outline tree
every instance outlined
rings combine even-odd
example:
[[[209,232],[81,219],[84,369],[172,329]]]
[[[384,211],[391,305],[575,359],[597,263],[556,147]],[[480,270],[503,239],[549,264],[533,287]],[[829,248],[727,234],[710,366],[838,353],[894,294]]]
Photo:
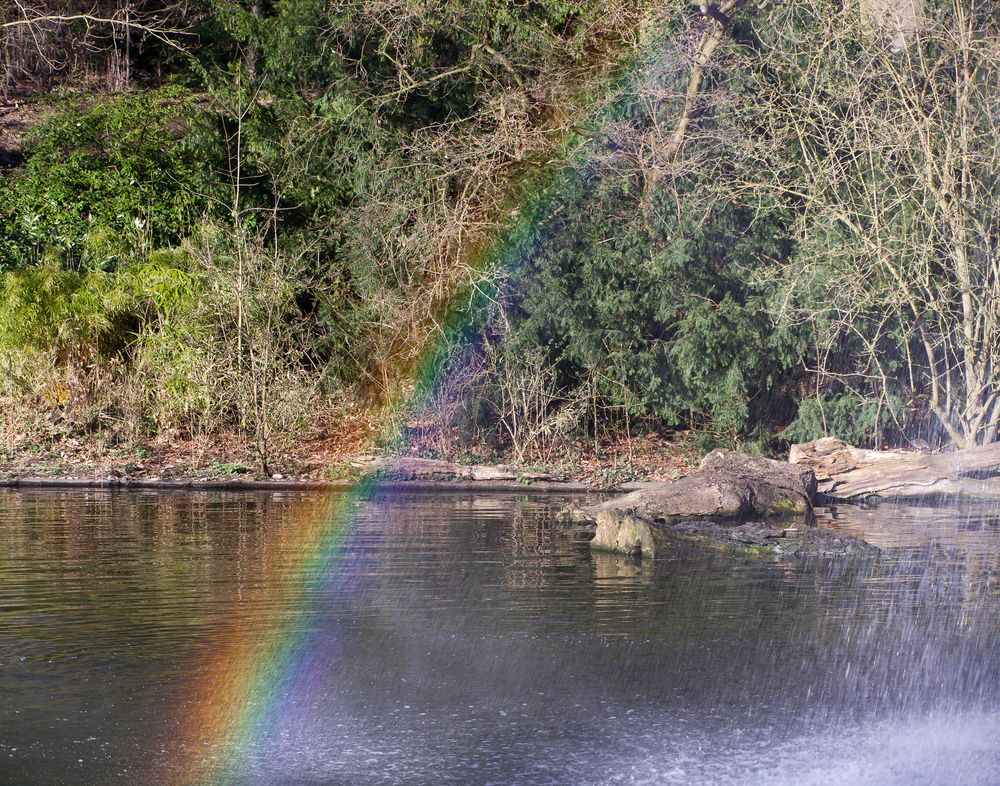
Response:
[[[933,4],[906,46],[893,45],[856,2],[841,7],[814,0],[770,8],[753,22],[759,45],[733,52],[730,92],[732,138],[738,142],[735,192],[764,204],[777,199],[796,215],[797,254],[774,270],[785,286],[778,313],[782,320],[812,324],[820,343],[817,372],[851,384],[873,386],[885,401],[897,395],[916,403],[923,399],[950,440],[961,447],[996,440],[1000,421],[1000,208],[997,173],[1000,163],[1000,13],[992,4],[954,0]],[[852,361],[843,365],[843,345],[853,346]]]
[[[106,90],[127,89],[131,86],[134,62],[142,50],[159,47],[184,51],[184,44],[191,42],[190,23],[200,9],[198,3],[183,3],[170,0],[94,0],[83,7],[69,0],[37,0],[30,2],[15,0],[0,0],[0,90],[27,93],[28,88],[49,87],[55,78],[68,75],[80,77],[87,71],[103,70]]]
[[[757,222],[752,212],[712,195],[712,181],[692,176],[656,187],[646,216],[639,207],[644,196],[627,166],[613,170],[614,157],[605,162],[592,160],[568,171],[560,187],[539,205],[518,253],[527,263],[515,277],[512,313],[523,352],[542,346],[559,372],[562,388],[590,387],[603,404],[613,406],[625,417],[654,418],[664,426],[700,428],[729,444],[750,438],[766,444],[775,417],[780,417],[796,358],[795,336],[774,331],[767,307],[768,290],[745,275],[755,256],[785,254],[780,216]]]

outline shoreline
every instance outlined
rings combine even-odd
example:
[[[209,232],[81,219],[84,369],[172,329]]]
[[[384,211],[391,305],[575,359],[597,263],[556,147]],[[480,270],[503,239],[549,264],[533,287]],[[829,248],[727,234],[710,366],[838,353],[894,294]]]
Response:
[[[252,491],[333,491],[349,489],[364,481],[411,491],[584,492],[641,489],[646,483],[676,479],[692,472],[700,458],[689,446],[647,436],[636,441],[631,459],[621,445],[595,456],[581,449],[544,464],[516,463],[503,456],[466,456],[456,461],[404,453],[388,457],[353,439],[340,443],[304,441],[275,461],[269,475],[254,466],[244,444],[219,438],[194,444],[167,440],[113,451],[85,440],[67,440],[50,446],[45,450],[27,449],[0,451],[0,488],[59,488],[137,490],[168,489]]]
[[[30,477],[0,478],[0,489],[21,490],[61,490],[148,491],[319,492],[347,491],[357,485],[359,481],[343,480],[301,480],[297,479],[265,480],[237,479],[230,480],[210,479],[169,479]],[[603,488],[573,480],[562,481],[546,480],[527,482],[499,480],[451,479],[404,480],[390,477],[373,482],[374,487],[413,492],[443,492],[548,493],[623,493],[647,487],[653,482],[643,481],[626,483],[614,488]]]

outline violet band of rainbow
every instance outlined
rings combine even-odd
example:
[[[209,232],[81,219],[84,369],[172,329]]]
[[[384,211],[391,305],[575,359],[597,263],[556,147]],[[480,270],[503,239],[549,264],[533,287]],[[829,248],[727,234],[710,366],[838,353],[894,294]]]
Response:
[[[351,545],[357,513],[381,486],[377,471],[364,476],[343,493],[334,493],[318,511],[310,509],[288,533],[280,548],[294,555],[291,566],[283,565],[280,576],[263,574],[257,583],[261,595],[246,605],[261,609],[252,622],[238,621],[219,633],[209,650],[209,656],[180,711],[183,738],[172,748],[153,782],[186,786],[242,784],[253,780],[248,768],[252,758],[278,742],[270,736],[306,702],[317,679],[316,667],[330,661],[318,656],[318,648],[330,646],[309,623],[321,602],[352,572],[345,570],[344,559],[364,559]],[[464,262],[472,272],[469,283],[448,296],[436,316],[435,340],[428,342],[408,376],[404,398],[386,409],[397,413],[385,431],[404,435],[403,423],[429,401],[444,379],[449,352],[472,341],[485,325],[502,285],[504,274],[520,269],[531,250],[532,239],[539,228],[532,223],[557,193],[560,176],[579,140],[573,133],[554,145],[550,160],[561,163],[543,168],[511,188],[519,206],[532,208],[510,211],[518,217],[487,247]],[[405,435],[395,447],[405,449]]]

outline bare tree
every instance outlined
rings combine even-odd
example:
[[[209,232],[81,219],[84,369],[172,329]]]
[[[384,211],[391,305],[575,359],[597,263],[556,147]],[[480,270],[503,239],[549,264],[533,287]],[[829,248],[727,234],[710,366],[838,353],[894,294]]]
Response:
[[[182,51],[190,40],[189,22],[192,10],[184,0],[93,0],[83,5],[66,0],[36,0],[30,3],[19,0],[0,0],[0,77],[4,91],[22,91],[33,86],[47,86],[53,78],[71,73],[82,76],[87,69],[103,68],[107,88],[113,90],[128,89],[132,80],[132,63],[141,46],[150,41]]]
[[[584,3],[567,3],[577,10],[571,32],[539,36],[537,49],[523,46],[503,49],[484,27],[454,61],[444,65],[416,61],[432,25],[468,29],[467,9],[458,4],[443,4],[433,9],[404,0],[378,0],[368,3],[337,2],[332,5],[377,43],[379,55],[391,66],[395,84],[381,84],[364,102],[366,112],[394,111],[402,101],[452,84],[474,85],[478,96],[475,111],[415,130],[386,161],[372,184],[371,197],[360,211],[345,216],[352,226],[364,226],[367,257],[376,261],[387,285],[365,295],[378,305],[373,322],[372,377],[382,399],[393,400],[430,342],[438,341],[446,315],[463,291],[473,290],[482,284],[484,251],[510,221],[516,204],[509,196],[544,166],[570,131],[584,119],[589,108],[582,99],[597,80],[613,68],[618,54],[637,45],[637,32],[651,4],[615,1],[594,12]],[[402,189],[404,169],[415,176]]]
[[[850,373],[889,390],[899,367],[911,395],[922,396],[950,439],[960,447],[996,440],[1000,424],[1000,205],[996,172],[1000,171],[1000,17],[990,5],[951,0],[931,7],[907,47],[892,46],[857,1],[839,8],[818,0],[804,0],[771,12],[760,29],[761,47],[734,66],[744,74],[743,93],[757,100],[736,105],[732,138],[738,171],[733,188],[766,204],[777,201],[797,215],[800,255],[779,272],[784,288],[782,316],[811,322],[830,345],[853,335],[866,350]],[[832,375],[844,370],[829,366],[818,371]]]

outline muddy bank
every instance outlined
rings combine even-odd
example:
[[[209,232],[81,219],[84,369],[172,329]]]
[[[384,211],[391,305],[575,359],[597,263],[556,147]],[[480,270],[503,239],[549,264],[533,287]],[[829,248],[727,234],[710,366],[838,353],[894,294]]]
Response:
[[[266,478],[243,475],[207,474],[160,477],[156,476],[134,477],[124,474],[89,477],[44,476],[27,473],[0,478],[0,487],[15,488],[77,488],[134,490],[149,489],[225,490],[236,491],[332,491],[350,488],[359,484],[388,485],[410,491],[453,490],[519,492],[523,491],[544,492],[550,491],[579,492],[595,490],[595,485],[561,477],[544,471],[519,469],[501,465],[465,465],[431,459],[409,458],[390,459],[362,456],[355,458],[351,471],[346,477],[333,479],[286,477],[279,473]],[[623,485],[627,491],[646,485],[640,482]]]
[[[0,488],[44,488],[130,490],[276,491],[306,492],[347,490],[355,487],[363,481],[336,480],[332,481],[291,479],[287,480],[221,479],[180,479],[168,480],[158,479],[140,480],[124,478],[51,478],[28,477],[0,479]],[[374,487],[389,486],[410,492],[423,492],[450,491],[546,493],[551,492],[592,492],[602,490],[588,484],[572,481],[541,481],[527,484],[517,482],[478,480],[394,480],[377,478],[369,481]],[[626,484],[624,490],[642,484]]]
[[[424,445],[409,446],[404,455],[391,460],[372,446],[369,432],[345,416],[346,427],[296,441],[271,458],[269,473],[263,473],[249,446],[234,435],[199,436],[195,439],[181,439],[168,435],[143,444],[107,445],[95,436],[89,439],[57,435],[45,442],[0,447],[0,485],[54,485],[140,488],[145,487],[304,488],[334,488],[355,484],[378,470],[385,479],[434,489],[443,481],[451,488],[545,489],[549,483],[554,490],[638,488],[640,483],[679,478],[695,470],[700,456],[689,443],[651,435],[636,438],[631,445],[614,443],[597,450],[581,442],[556,460],[541,466],[507,465],[493,457],[469,458],[460,463],[422,457],[434,454]],[[396,462],[391,473],[384,464]]]

